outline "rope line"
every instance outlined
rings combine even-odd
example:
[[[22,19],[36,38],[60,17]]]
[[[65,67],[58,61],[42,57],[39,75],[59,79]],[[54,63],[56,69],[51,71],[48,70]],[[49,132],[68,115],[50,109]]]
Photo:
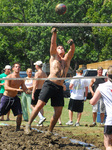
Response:
[[[66,80],[69,79],[67,80],[72,79],[86,79],[99,78],[108,78],[105,76],[98,76],[84,77],[80,77],[74,76],[76,77],[70,77],[56,78],[0,78],[0,80]]]
[[[101,27],[106,26],[111,27],[112,25],[112,23],[0,23],[0,26],[48,26],[63,27],[90,27],[94,26]]]

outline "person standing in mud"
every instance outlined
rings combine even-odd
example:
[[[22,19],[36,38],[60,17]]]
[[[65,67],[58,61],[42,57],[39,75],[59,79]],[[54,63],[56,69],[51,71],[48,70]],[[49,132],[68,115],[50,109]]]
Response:
[[[21,106],[20,99],[17,95],[18,92],[20,91],[20,92],[24,91],[26,94],[30,94],[31,92],[31,91],[27,89],[25,85],[23,80],[5,80],[5,82],[4,86],[5,90],[3,95],[1,99],[0,108],[0,116],[4,115],[8,113],[11,108],[14,115],[15,116],[17,116],[16,123],[17,124],[16,127],[16,131],[19,131],[20,129],[20,127],[22,119],[22,110]],[[13,68],[12,66],[13,73],[8,75],[6,78],[20,78],[19,74],[20,70],[20,64],[18,63],[14,63]],[[21,85],[22,89],[20,89],[20,87]]]
[[[73,56],[75,51],[75,47],[74,43],[72,39],[71,39],[66,43],[70,44],[70,48],[68,52],[65,54],[64,48],[61,45],[57,46],[56,41],[57,36],[57,32],[56,28],[52,28],[51,33],[52,33],[50,51],[50,75],[48,76],[48,80],[45,81],[42,88],[40,93],[38,102],[36,105],[34,110],[32,111],[30,119],[25,129],[25,133],[28,134],[32,131],[30,131],[31,127],[31,124],[37,115],[39,111],[43,108],[46,103],[48,102],[49,98],[51,98],[51,107],[52,105],[54,109],[54,113],[51,119],[49,128],[48,133],[48,134],[52,134],[53,129],[59,118],[62,112],[62,109],[64,105],[63,88],[63,80],[52,80],[52,78],[57,78],[66,77],[70,64],[70,62]]]
[[[38,100],[38,97],[41,90],[44,82],[46,80],[34,80],[33,83],[32,98],[31,105],[32,111],[34,109],[36,104],[37,104]],[[35,74],[35,78],[34,76],[35,79],[40,78],[47,78],[47,75],[42,69],[43,64],[42,61],[36,61],[34,64],[37,71]],[[36,125],[39,126],[43,125],[43,122],[47,119],[43,116],[44,112],[44,110],[42,107],[41,111],[39,111],[38,115],[40,119],[38,124]]]
[[[101,96],[103,100],[105,105],[107,117],[106,118],[104,129],[104,145],[106,149],[107,150],[112,150],[112,66],[109,66],[107,70],[108,81],[104,83],[99,84],[99,85],[94,94],[92,98],[89,103],[92,105],[95,105],[98,101],[100,97],[101,99]]]

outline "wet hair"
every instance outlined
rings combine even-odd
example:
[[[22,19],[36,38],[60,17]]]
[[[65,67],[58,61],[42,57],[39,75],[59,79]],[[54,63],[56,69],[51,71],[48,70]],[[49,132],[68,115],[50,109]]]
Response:
[[[63,47],[63,45],[62,44],[58,44],[57,47],[59,47],[59,46]]]
[[[12,67],[12,69],[15,65],[16,64],[20,65],[21,68],[21,66],[19,62],[15,62]]]

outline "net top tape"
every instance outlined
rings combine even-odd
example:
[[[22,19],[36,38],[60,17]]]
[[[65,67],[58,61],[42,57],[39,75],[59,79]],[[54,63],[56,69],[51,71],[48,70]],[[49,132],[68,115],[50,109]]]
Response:
[[[56,78],[0,78],[0,80],[65,80],[69,79],[67,80],[72,79],[86,79],[99,78],[108,78],[105,76],[97,76],[85,77],[81,76],[83,77],[79,77],[75,76],[76,77],[70,77]]]
[[[48,26],[63,27],[90,27],[94,26],[99,27],[105,27],[103,26],[111,27],[112,25],[112,23],[0,23],[0,26]]]

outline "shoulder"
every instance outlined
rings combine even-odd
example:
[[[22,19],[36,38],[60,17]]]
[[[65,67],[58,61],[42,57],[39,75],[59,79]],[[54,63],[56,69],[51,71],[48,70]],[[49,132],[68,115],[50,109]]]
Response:
[[[104,88],[105,90],[106,83],[102,83],[98,85],[98,88],[101,92]]]
[[[35,78],[43,77],[42,76],[43,72],[44,71],[40,70],[39,71],[35,73]]]
[[[50,61],[52,61],[56,59],[57,53],[55,54],[50,55]]]
[[[36,72],[34,77],[37,78],[39,73],[40,72]]]
[[[9,74],[8,76],[7,74],[7,78],[12,78],[13,76],[13,74]]]
[[[76,80],[77,79],[71,79],[70,83],[73,84]]]
[[[93,78],[91,79],[91,83],[93,83],[97,80],[94,78]]]

